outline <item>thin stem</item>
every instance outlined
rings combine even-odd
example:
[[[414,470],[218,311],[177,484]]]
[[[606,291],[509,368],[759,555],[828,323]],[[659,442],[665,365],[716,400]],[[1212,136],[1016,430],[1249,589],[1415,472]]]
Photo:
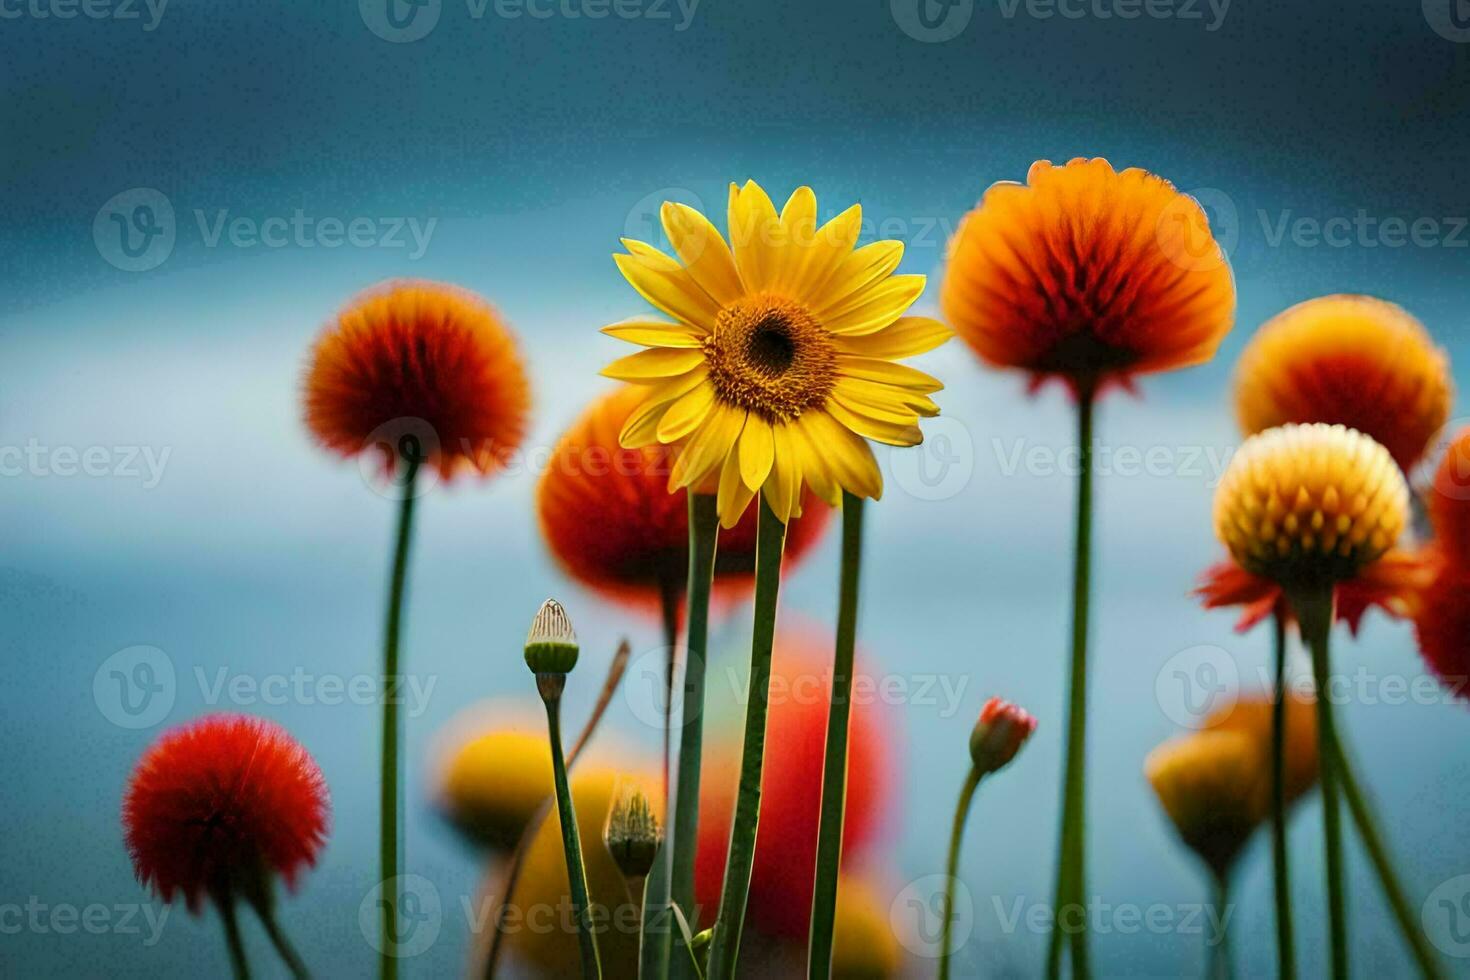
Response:
[[[972,766],[961,791],[953,819],[946,866],[946,878],[942,909],[942,928],[938,976],[942,980],[949,980],[951,966],[954,888],[958,878],[959,855],[965,826],[973,797],[982,777],[981,770]]]
[[[510,900],[518,883],[530,847],[550,811],[550,801],[543,803],[524,829],[506,868],[502,881],[500,904],[496,910],[493,929],[485,959],[484,978],[494,980],[505,935],[505,918],[510,909]],[[623,639],[615,652],[598,699],[578,738],[567,755],[567,771],[574,768],[583,750],[595,733],[625,673],[631,654],[631,646],[627,639]]]
[[[273,946],[295,980],[305,980],[310,974],[305,964],[280,926],[275,910],[275,905],[266,886],[257,892],[253,891],[247,892],[247,898],[264,927]]]
[[[1295,962],[1289,876],[1285,779],[1285,747],[1287,718],[1285,676],[1286,648],[1286,618],[1279,608],[1274,618],[1275,688],[1272,716],[1272,843],[1278,959],[1278,974],[1281,980],[1290,980],[1295,977]]]
[[[761,494],[757,535],[755,603],[751,660],[740,776],[719,910],[714,930],[708,965],[709,980],[730,980],[734,977],[749,890],[759,818],[770,677],[781,563],[786,528]]]
[[[662,849],[671,855],[672,899],[691,919],[695,917],[694,869],[698,829],[703,722],[710,595],[714,571],[719,527],[716,495],[690,493],[689,499],[690,557],[688,573],[684,689],[671,841]],[[688,955],[674,955],[670,959],[671,976],[677,980],[692,980],[692,963]],[[681,939],[675,935],[670,942],[681,945]]]
[[[633,877],[624,880],[630,903],[636,903],[639,911],[639,921],[646,923],[648,896],[648,877]],[[640,930],[638,942],[638,980],[656,980],[661,975],[650,971],[645,952],[648,941],[647,928]]]
[[[560,699],[556,697],[545,698],[558,816],[561,828],[574,917],[577,921],[583,980],[599,980],[601,973],[599,954],[591,920],[591,908],[579,832],[562,749],[560,725]]]
[[[831,972],[838,880],[845,813],[849,728],[860,571],[863,540],[863,499],[844,490],[842,498],[842,545],[838,612],[831,694],[827,724],[809,952],[808,977],[812,980],[827,980]]]
[[[640,975],[652,978],[662,978],[668,976],[672,931],[667,926],[666,910],[672,886],[669,848],[661,847],[657,854],[646,883],[639,937]],[[662,825],[668,828],[671,803],[670,785],[673,718],[673,686],[675,672],[682,584],[675,575],[664,574],[659,582],[666,657],[664,679],[662,783],[663,787],[664,811],[661,818]],[[650,934],[656,938],[648,942]]]
[[[1078,437],[1079,459],[1077,510],[1075,527],[1068,732],[1063,793],[1063,812],[1055,890],[1056,917],[1048,958],[1048,976],[1059,977],[1062,934],[1069,934],[1073,978],[1087,978],[1089,971],[1085,908],[1086,895],[1085,768],[1087,709],[1087,634],[1089,622],[1093,432],[1095,393],[1089,385],[1078,394]],[[1077,907],[1075,929],[1065,926],[1072,906]]]
[[[1345,980],[1348,969],[1348,949],[1341,825],[1338,801],[1338,780],[1333,747],[1337,741],[1330,692],[1330,632],[1333,619],[1333,596],[1331,587],[1293,596],[1292,600],[1303,635],[1311,650],[1316,691],[1317,731],[1320,778],[1322,797],[1331,973],[1336,980]]]
[[[400,773],[401,740],[398,697],[385,695],[398,689],[399,651],[419,459],[415,454],[406,454],[404,474],[400,482],[402,496],[392,565],[384,644],[384,674],[385,694],[383,698],[380,797],[380,879],[384,893],[380,902],[380,976],[385,980],[394,980],[397,976],[398,898],[395,885],[401,869],[400,817],[403,807]]]
[[[1215,921],[1220,931],[1210,944],[1210,963],[1208,976],[1216,980],[1230,980],[1234,976],[1231,958],[1228,930],[1230,882],[1227,874],[1213,875],[1213,900],[1215,908]]]
[[[227,894],[217,894],[216,903],[224,928],[234,980],[248,980],[250,973],[239,928],[234,898]]]
[[[1439,978],[1444,976],[1443,969],[1418,922],[1406,893],[1397,875],[1373,813],[1359,785],[1339,738],[1334,744],[1332,763],[1335,769],[1339,787],[1378,877],[1382,890],[1398,926],[1419,968],[1426,977]]]

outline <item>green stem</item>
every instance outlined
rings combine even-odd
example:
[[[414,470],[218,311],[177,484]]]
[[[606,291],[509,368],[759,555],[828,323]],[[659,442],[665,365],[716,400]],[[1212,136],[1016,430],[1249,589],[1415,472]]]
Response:
[[[721,899],[708,962],[709,980],[730,980],[734,977],[749,890],[759,818],[770,679],[781,562],[786,526],[772,511],[763,493],[760,498],[757,538],[755,604],[750,672],[740,775]]]
[[[384,894],[380,903],[380,976],[385,980],[395,980],[398,974],[396,951],[399,932],[397,914],[399,901],[396,892],[397,879],[401,872],[400,817],[403,807],[400,767],[401,744],[398,697],[391,696],[398,688],[400,642],[419,459],[412,453],[405,457],[405,471],[400,483],[402,495],[391,575],[384,644],[384,694],[383,698],[380,797],[380,878]]]
[[[591,921],[591,907],[579,831],[567,776],[567,768],[563,754],[560,725],[560,695],[543,697],[547,715],[558,817],[561,829],[572,902],[572,911],[577,923],[584,980],[600,980],[601,970],[598,948]],[[538,687],[543,678],[553,675],[538,675]]]
[[[261,888],[247,891],[247,898],[264,927],[273,946],[295,980],[305,980],[309,975],[308,969],[279,924],[268,883]]]
[[[1293,596],[1292,600],[1303,635],[1311,650],[1316,690],[1318,755],[1322,796],[1331,972],[1335,980],[1346,980],[1348,969],[1348,950],[1341,826],[1334,747],[1337,740],[1331,698],[1330,632],[1333,620],[1333,594],[1330,586]]]
[[[703,723],[710,594],[713,580],[719,525],[716,495],[690,493],[689,498],[690,559],[688,572],[686,660],[674,816],[670,840],[662,850],[669,852],[672,871],[671,900],[695,920],[695,861],[698,829]],[[688,955],[675,955],[670,959],[671,975],[678,980],[692,980],[692,963]]]
[[[1281,980],[1292,980],[1295,976],[1294,942],[1290,894],[1285,779],[1285,750],[1287,711],[1285,673],[1286,651],[1286,619],[1279,609],[1273,619],[1275,666],[1275,692],[1272,715],[1272,841],[1278,961],[1278,974]]]
[[[656,980],[659,974],[649,972],[649,967],[646,961],[646,947],[648,943],[647,919],[648,893],[648,877],[636,877],[625,879],[625,886],[628,892],[629,901],[637,903],[640,921],[645,924],[645,928],[640,930],[638,941],[638,980]]]
[[[1210,962],[1208,975],[1215,980],[1231,980],[1234,975],[1232,966],[1228,931],[1229,901],[1230,886],[1227,874],[1213,875],[1213,900],[1215,908],[1215,921],[1221,930],[1210,945]]]
[[[239,928],[234,898],[226,893],[216,894],[216,903],[223,923],[234,980],[248,980],[250,973]]]
[[[942,928],[938,976],[942,980],[949,980],[951,966],[954,888],[958,878],[958,866],[962,837],[973,797],[982,777],[981,770],[972,766],[959,797],[953,820],[946,865],[946,878],[942,909]]]
[[[1443,978],[1444,972],[1421,927],[1396,872],[1372,811],[1359,785],[1339,738],[1334,744],[1332,761],[1340,789],[1376,872],[1383,892],[1398,926],[1423,975],[1430,978]]]
[[[1050,943],[1047,972],[1050,977],[1060,976],[1062,934],[1069,934],[1073,977],[1081,979],[1089,976],[1085,906],[1086,900],[1085,765],[1087,710],[1087,635],[1089,615],[1093,475],[1092,468],[1095,391],[1087,385],[1078,393],[1078,434],[1079,462],[1077,510],[1075,527],[1068,732],[1063,793],[1063,812],[1055,890],[1056,919]],[[1076,925],[1074,929],[1065,929],[1068,913],[1075,906]]]
[[[646,882],[646,891],[642,897],[642,913],[639,939],[640,975],[649,978],[668,977],[672,936],[666,912],[672,887],[670,849],[662,846],[658,852]],[[682,583],[673,576],[666,574],[661,577],[660,592],[665,651],[662,781],[664,797],[664,811],[661,817],[662,826],[669,827],[671,799],[670,786],[673,715],[673,683],[675,671]]]
[[[842,543],[838,613],[831,695],[827,723],[809,950],[808,977],[812,980],[826,980],[830,976],[846,796],[849,727],[860,570],[863,540],[863,499],[844,490],[842,497]]]

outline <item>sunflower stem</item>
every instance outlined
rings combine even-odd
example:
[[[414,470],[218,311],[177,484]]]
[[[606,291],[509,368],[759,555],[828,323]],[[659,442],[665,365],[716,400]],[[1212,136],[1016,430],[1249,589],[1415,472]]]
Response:
[[[572,913],[577,922],[583,980],[600,980],[602,974],[598,948],[591,920],[592,914],[579,831],[567,776],[567,767],[563,754],[560,725],[560,692],[541,682],[550,675],[537,675],[538,685],[541,689],[547,715],[549,741],[552,754],[555,794],[572,902]]]
[[[849,728],[860,571],[863,540],[863,499],[844,490],[842,497],[842,545],[838,613],[831,692],[827,724],[811,925],[808,973],[809,980],[826,980],[830,976],[846,796]]]
[[[1317,733],[1323,816],[1331,974],[1337,980],[1346,980],[1348,947],[1340,812],[1334,747],[1337,741],[1331,696],[1330,633],[1333,620],[1333,590],[1330,586],[1296,593],[1291,598],[1303,635],[1311,651],[1316,689]]]
[[[959,855],[964,831],[974,794],[983,775],[979,768],[972,766],[960,793],[953,819],[946,864],[946,876],[942,907],[941,940],[938,969],[939,980],[948,980],[951,968],[954,908],[954,892],[958,877]]]
[[[250,974],[239,926],[234,897],[221,889],[214,898],[223,923],[233,976],[237,980],[249,980]]]
[[[694,878],[698,828],[709,606],[717,547],[719,524],[716,495],[692,493],[688,494],[690,540],[687,597],[687,629],[684,682],[674,815],[669,853],[672,870],[672,902],[696,919]],[[670,958],[671,975],[678,980],[692,980],[693,964],[689,955],[677,955]],[[681,944],[681,938],[673,937],[671,943]]]
[[[380,903],[380,976],[385,980],[395,980],[398,974],[396,950],[399,936],[397,881],[401,871],[400,816],[402,809],[402,792],[400,778],[401,732],[397,697],[386,696],[387,691],[395,690],[399,674],[400,642],[419,460],[415,454],[405,456],[403,473],[398,482],[401,494],[396,540],[392,564],[384,643],[384,681],[386,689],[382,707],[382,727],[380,798],[380,877],[382,892]]]
[[[672,887],[669,848],[663,846],[658,851],[640,897],[642,913],[639,939],[640,977],[663,978],[669,975],[672,932],[668,927],[666,911]],[[670,783],[673,718],[673,686],[675,673],[682,583],[674,576],[665,573],[660,580],[660,595],[665,651],[664,677],[662,782],[664,805],[661,824],[668,828],[671,802]]]
[[[1095,390],[1087,385],[1078,394],[1078,441],[1079,459],[1077,509],[1075,528],[1068,733],[1063,791],[1063,810],[1055,891],[1056,918],[1050,943],[1047,974],[1051,977],[1059,976],[1063,935],[1070,939],[1072,976],[1085,979],[1089,974],[1085,905],[1086,894],[1085,767],[1087,708],[1087,640],[1090,588],[1090,563],[1093,483],[1092,454]]]
[[[1272,713],[1272,843],[1278,963],[1278,974],[1281,980],[1292,980],[1295,976],[1295,961],[1289,877],[1285,780],[1285,748],[1287,717],[1285,672],[1286,652],[1286,622],[1284,612],[1279,609],[1273,617],[1275,685]]]
[[[1356,825],[1396,922],[1418,966],[1425,977],[1438,979],[1444,976],[1444,972],[1419,923],[1397,874],[1371,808],[1357,781],[1339,738],[1332,747],[1334,766],[1342,796]]]
[[[740,775],[721,899],[708,962],[709,980],[733,980],[736,966],[751,877],[759,818],[769,691],[781,563],[786,527],[771,509],[763,492],[760,496],[757,538],[755,604],[751,659]]]

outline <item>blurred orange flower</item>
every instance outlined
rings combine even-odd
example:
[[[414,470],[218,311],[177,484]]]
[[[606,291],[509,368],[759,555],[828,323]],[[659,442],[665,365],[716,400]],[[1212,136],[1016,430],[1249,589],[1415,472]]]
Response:
[[[1453,392],[1447,356],[1434,343],[1421,323],[1398,305],[1365,295],[1329,295],[1298,303],[1267,322],[1248,343],[1236,367],[1234,390],[1235,411],[1242,431],[1248,435],[1288,423],[1326,422],[1356,429],[1385,446],[1402,469],[1410,470],[1449,416]]]
[[[323,332],[314,346],[305,379],[305,421],[315,437],[326,448],[348,457],[373,448],[384,453],[387,468],[410,451],[423,452],[425,464],[436,466],[444,480],[470,468],[486,476],[502,468],[525,435],[530,399],[527,375],[514,337],[488,303],[466,290],[442,283],[404,280],[387,282],[358,295]],[[418,443],[411,450],[396,443],[409,436]]]
[[[665,582],[682,594],[687,573],[689,540],[687,490],[668,491],[667,483],[676,448],[663,444],[627,450],[619,445],[619,433],[630,414],[642,404],[647,392],[634,386],[623,386],[595,400],[559,439],[537,488],[537,507],[542,533],[561,567],[572,577],[610,597],[641,606],[658,604]],[[725,599],[736,599],[753,589],[757,511],[747,509],[736,526],[720,532],[716,554],[715,595]],[[832,512],[807,487],[800,516],[789,522],[783,562],[788,569],[817,544]]]
[[[1057,377],[1077,392],[1096,390],[1112,382],[1128,386],[1135,375],[1177,369],[1210,360],[1233,321],[1236,295],[1230,269],[1198,203],[1161,178],[1136,167],[1117,172],[1106,160],[1077,158],[1060,167],[1043,160],[1032,165],[1025,184],[1003,182],[992,185],[962,223],[951,242],[940,305],[953,328],[991,366],[1029,371],[1036,385]]]
[[[1470,568],[1470,425],[1455,434],[1436,470],[1427,497],[1427,508],[1435,536],[1437,548],[1445,561],[1458,568]]]
[[[1463,569],[1445,566],[1423,593],[1421,605],[1415,618],[1415,628],[1419,649],[1427,665],[1448,691],[1461,698],[1470,699],[1466,684],[1470,682],[1470,573]]]

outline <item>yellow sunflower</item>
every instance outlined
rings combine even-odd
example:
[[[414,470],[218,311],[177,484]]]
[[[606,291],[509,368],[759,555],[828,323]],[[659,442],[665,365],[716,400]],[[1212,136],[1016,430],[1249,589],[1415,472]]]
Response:
[[[668,486],[717,492],[721,523],[732,528],[757,492],[762,492],[779,520],[799,516],[802,483],[834,507],[844,490],[868,499],[881,497],[883,479],[866,438],[903,447],[922,442],[918,419],[939,414],[929,395],[943,388],[936,378],[893,361],[936,348],[952,333],[934,318],[902,316],[924,290],[924,275],[893,275],[903,254],[902,242],[888,240],[855,248],[862,218],[857,204],[818,227],[816,198],[809,186],[796,189],[779,214],[763,188],[750,181],[729,189],[729,245],[707,218],[684,204],[665,202],[661,221],[679,261],[642,242],[623,239],[627,253],[614,255],[620,270],[636,291],[677,323],[633,319],[605,327],[603,333],[650,348],[615,361],[602,374],[647,387],[646,399],[630,414],[619,438],[625,447],[680,443]]]

